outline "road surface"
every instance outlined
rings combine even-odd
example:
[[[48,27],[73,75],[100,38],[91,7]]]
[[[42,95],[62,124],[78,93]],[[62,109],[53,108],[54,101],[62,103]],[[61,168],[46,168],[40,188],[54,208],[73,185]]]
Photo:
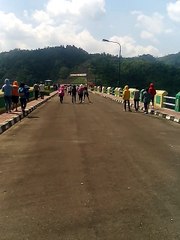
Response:
[[[27,117],[9,129],[0,136],[0,240],[176,240],[180,240],[180,125],[154,116],[148,116],[142,113],[128,112],[123,112],[121,104],[99,96],[91,94],[92,103],[72,104],[70,96],[65,96],[64,103],[60,104],[58,96],[53,98],[35,110]]]

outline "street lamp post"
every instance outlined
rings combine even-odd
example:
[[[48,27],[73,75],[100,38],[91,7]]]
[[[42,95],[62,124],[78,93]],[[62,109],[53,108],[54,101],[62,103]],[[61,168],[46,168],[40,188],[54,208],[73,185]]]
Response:
[[[120,77],[121,73],[121,65],[120,67],[121,63],[120,61],[121,55],[121,44],[118,42],[105,39],[102,39],[102,41],[107,42],[114,43],[119,45],[119,60],[118,73],[119,73],[118,80],[118,88],[120,84],[120,80],[121,76]]]

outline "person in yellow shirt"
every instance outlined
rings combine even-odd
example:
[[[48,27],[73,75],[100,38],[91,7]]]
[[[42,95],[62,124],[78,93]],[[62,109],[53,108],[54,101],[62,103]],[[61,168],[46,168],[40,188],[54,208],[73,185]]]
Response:
[[[130,93],[128,85],[126,85],[123,90],[123,95],[122,96],[124,103],[124,111],[126,111],[126,105],[128,105],[128,111],[132,112],[131,111],[130,104]]]

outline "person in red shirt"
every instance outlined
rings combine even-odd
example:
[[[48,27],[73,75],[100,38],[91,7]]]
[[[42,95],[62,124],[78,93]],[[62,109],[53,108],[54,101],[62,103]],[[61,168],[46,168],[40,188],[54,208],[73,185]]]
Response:
[[[154,84],[152,83],[150,83],[150,85],[148,89],[148,92],[151,96],[152,107],[154,108],[154,96],[156,95],[156,91],[154,87]]]

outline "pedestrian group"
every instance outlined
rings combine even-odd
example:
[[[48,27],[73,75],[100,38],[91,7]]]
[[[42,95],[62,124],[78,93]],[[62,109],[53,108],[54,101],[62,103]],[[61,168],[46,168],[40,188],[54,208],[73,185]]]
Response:
[[[60,99],[60,103],[63,103],[63,99],[64,99],[65,92],[67,92],[67,95],[70,95],[72,99],[72,103],[74,104],[77,103],[77,94],[78,96],[79,103],[84,103],[87,97],[88,102],[91,103],[89,96],[88,88],[87,85],[79,84],[81,85],[71,85],[71,84],[67,86],[67,87],[63,85],[60,85],[58,89],[58,95]]]
[[[147,114],[148,114],[149,106],[151,102],[152,104],[152,112],[154,109],[154,98],[156,94],[156,91],[153,83],[150,83],[150,84],[149,88],[145,89],[144,88],[141,92],[142,96],[142,101],[144,105],[144,113]],[[130,100],[130,91],[128,85],[126,85],[123,90],[122,99],[123,97],[124,111],[125,111],[128,109],[131,113]],[[139,110],[140,94],[140,90],[136,87],[134,91],[133,92],[134,108],[136,112]]]
[[[13,110],[18,111],[18,103],[20,102],[21,109],[24,114],[26,106],[29,99],[29,91],[30,87],[21,82],[19,86],[17,81],[15,81],[11,84],[9,79],[5,79],[4,85],[2,86],[2,90],[4,93],[4,98],[6,113],[10,113]],[[79,103],[83,103],[87,99],[90,104],[91,102],[89,97],[88,86],[82,84],[78,85],[71,85],[71,84],[66,87],[65,85],[60,85],[58,89],[58,95],[60,99],[60,102],[62,105],[66,91],[69,96],[71,96],[73,105],[77,102],[77,94]],[[152,111],[154,108],[154,96],[156,95],[156,91],[153,83],[152,82],[148,88],[143,90],[141,93],[142,102],[144,103],[144,113],[148,114],[149,105],[152,103]],[[123,97],[123,105],[124,111],[131,111],[130,100],[130,91],[128,85],[126,85],[123,90],[122,99]],[[33,87],[36,101],[40,95],[41,100],[44,98],[45,87],[42,81],[40,84],[35,83]],[[134,107],[136,113],[139,109],[140,95],[140,90],[136,87],[133,93]]]
[[[6,113],[11,113],[12,111],[13,110],[18,111],[18,105],[20,104],[23,114],[25,113],[25,109],[28,101],[29,101],[29,91],[30,87],[24,83],[20,83],[20,85],[19,86],[17,81],[13,81],[13,83],[11,84],[9,79],[5,79],[4,84],[2,87],[2,92],[4,93],[4,97],[5,107]],[[37,100],[39,96],[39,94],[42,99],[44,98],[44,94],[45,88],[43,83],[41,81],[40,85],[38,84],[34,84],[33,89],[34,89],[35,99]]]

